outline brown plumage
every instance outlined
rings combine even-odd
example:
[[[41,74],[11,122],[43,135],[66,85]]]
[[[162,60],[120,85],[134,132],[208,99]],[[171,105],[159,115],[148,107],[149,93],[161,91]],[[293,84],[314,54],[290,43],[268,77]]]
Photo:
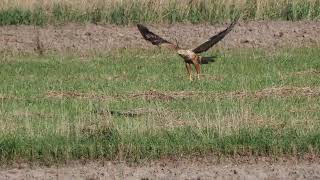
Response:
[[[199,79],[200,73],[200,65],[203,64],[207,64],[214,61],[214,57],[204,57],[197,54],[201,53],[206,51],[223,39],[234,27],[237,22],[237,18],[224,30],[213,36],[203,43],[194,49],[183,49],[178,46],[178,44],[171,43],[171,42],[164,39],[150,31],[148,28],[140,24],[137,24],[138,29],[142,35],[145,40],[149,41],[154,45],[160,46],[164,46],[174,50],[184,59],[189,77],[190,80],[192,80],[191,71],[191,65],[192,63],[195,67],[197,74],[198,79]]]

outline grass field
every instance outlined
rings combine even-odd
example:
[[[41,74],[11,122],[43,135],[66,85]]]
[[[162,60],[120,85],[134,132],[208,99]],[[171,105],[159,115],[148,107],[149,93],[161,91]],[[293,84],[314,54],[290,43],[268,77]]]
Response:
[[[237,14],[240,13],[243,20],[312,20],[320,18],[320,0],[249,0],[177,0],[173,1],[169,0],[158,1],[144,0],[109,0],[105,1],[99,0],[86,1],[72,0],[4,0],[0,2],[0,25],[33,24],[37,25],[54,24],[60,24],[73,22],[80,23],[102,23],[123,25],[140,22],[157,23],[171,23],[180,22],[203,23],[214,23],[231,19]]]
[[[283,49],[271,54],[262,50],[245,49],[224,51],[210,51],[209,54],[218,54],[219,58],[213,64],[203,67],[202,80],[189,82],[184,65],[179,57],[165,51],[153,50],[122,50],[106,55],[87,58],[52,56],[39,57],[35,56],[2,56],[0,62],[0,162],[25,161],[58,162],[76,159],[122,159],[132,161],[157,158],[173,155],[200,154],[241,155],[263,155],[270,156],[318,154],[320,146],[320,84],[319,80],[320,72],[320,52],[318,48],[306,48],[304,49]]]

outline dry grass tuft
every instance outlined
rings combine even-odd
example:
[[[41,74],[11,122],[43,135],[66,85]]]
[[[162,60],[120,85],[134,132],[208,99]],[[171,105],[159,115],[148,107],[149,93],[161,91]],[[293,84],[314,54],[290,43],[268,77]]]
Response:
[[[142,97],[148,100],[174,100],[179,98],[183,99],[195,97],[216,98],[218,99],[231,98],[237,98],[241,99],[248,98],[255,98],[280,97],[290,97],[295,96],[312,97],[316,97],[320,95],[320,87],[300,87],[284,86],[282,87],[272,87],[256,91],[238,91],[218,93],[214,92],[210,92],[188,91],[164,92],[160,92],[153,90],[141,93],[134,93],[128,96],[128,98],[137,98]]]
[[[43,55],[45,51],[44,45],[41,39],[41,33],[40,29],[37,29],[36,32],[37,32],[36,35],[35,43],[36,45],[35,50],[38,54],[39,56],[43,56]]]
[[[310,70],[301,71],[292,73],[291,76],[300,76],[315,75],[320,75],[320,71],[315,69],[308,69]]]
[[[234,98],[239,99],[250,98],[254,98],[261,99],[259,98],[278,97],[292,97],[296,96],[303,97],[316,97],[320,96],[320,87],[300,87],[285,86],[281,87],[272,87],[256,91],[238,91],[218,93],[212,92],[186,91],[174,91],[160,92],[155,90],[151,90],[143,92],[132,93],[127,95],[119,96],[121,95],[113,96],[103,95],[99,95],[94,92],[83,93],[71,91],[49,91],[46,96],[50,98],[64,98],[87,99],[112,100],[121,99],[133,99],[142,98],[147,101],[171,101],[180,99],[184,99],[196,97],[210,98],[219,99]],[[8,99],[13,97],[0,96],[0,99]]]
[[[153,90],[151,90],[146,92],[140,93],[134,93],[130,95],[128,95],[128,99],[129,98],[133,99],[142,97],[143,98],[148,101],[158,100],[165,101],[170,101],[175,99],[176,98],[172,96],[172,95],[160,92]]]

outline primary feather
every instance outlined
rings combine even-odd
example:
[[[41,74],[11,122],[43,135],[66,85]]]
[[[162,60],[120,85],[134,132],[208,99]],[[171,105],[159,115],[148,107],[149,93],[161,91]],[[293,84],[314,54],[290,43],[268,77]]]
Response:
[[[233,21],[229,26],[229,27],[224,30],[213,36],[208,40],[196,48],[192,50],[195,53],[201,53],[206,51],[223,39],[233,28],[237,22],[237,20]]]
[[[140,24],[137,24],[138,29],[142,35],[145,40],[150,41],[153,45],[157,45],[158,46],[162,44],[167,43],[171,44],[170,42],[164,39],[150,31],[149,30],[148,28]]]

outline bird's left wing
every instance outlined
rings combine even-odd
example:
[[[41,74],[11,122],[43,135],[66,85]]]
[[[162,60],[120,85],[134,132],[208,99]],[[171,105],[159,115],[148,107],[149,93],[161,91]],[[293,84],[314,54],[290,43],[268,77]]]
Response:
[[[149,41],[154,45],[160,46],[161,45],[170,45],[167,47],[173,47],[177,46],[168,41],[155,34],[152,32],[146,27],[140,24],[137,24],[138,29],[142,35],[145,40]]]
[[[212,47],[214,45],[224,38],[233,28],[237,22],[237,20],[234,20],[226,29],[213,36],[208,40],[202,44],[200,45],[196,48],[192,50],[195,53],[201,53],[206,51]]]

